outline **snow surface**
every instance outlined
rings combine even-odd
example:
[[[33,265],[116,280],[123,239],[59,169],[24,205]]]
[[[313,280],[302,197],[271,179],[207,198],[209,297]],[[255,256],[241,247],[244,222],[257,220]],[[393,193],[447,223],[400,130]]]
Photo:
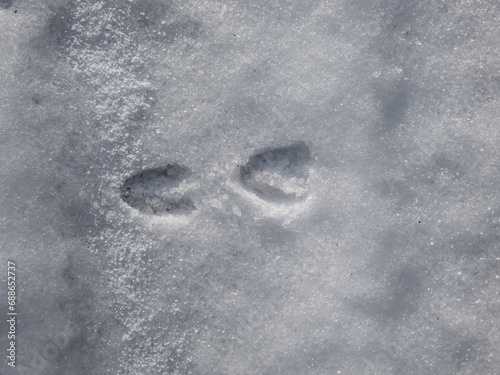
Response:
[[[0,311],[7,312],[6,284],[7,260],[15,261],[18,269],[18,354],[16,370],[1,364],[1,374],[176,374],[180,375],[481,374],[500,374],[500,128],[500,3],[496,0],[383,0],[363,1],[339,0],[199,1],[167,0],[0,0],[0,178],[2,293]],[[0,325],[0,347],[7,349],[6,323]]]

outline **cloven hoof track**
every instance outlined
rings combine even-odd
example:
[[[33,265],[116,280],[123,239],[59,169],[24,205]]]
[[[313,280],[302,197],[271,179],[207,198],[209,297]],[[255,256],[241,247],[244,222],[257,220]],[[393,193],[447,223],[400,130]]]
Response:
[[[180,187],[181,182],[190,176],[190,170],[186,167],[175,164],[169,165],[165,167],[156,168],[143,171],[125,180],[121,188],[121,197],[127,204],[143,213],[153,215],[163,216],[173,214],[186,214],[194,210],[195,206],[191,200]]]
[[[274,202],[295,202],[304,200],[307,195],[306,185],[308,177],[307,163],[312,159],[309,148],[302,140],[286,147],[270,149],[252,156],[246,164],[240,167],[241,180],[244,186],[262,199]]]

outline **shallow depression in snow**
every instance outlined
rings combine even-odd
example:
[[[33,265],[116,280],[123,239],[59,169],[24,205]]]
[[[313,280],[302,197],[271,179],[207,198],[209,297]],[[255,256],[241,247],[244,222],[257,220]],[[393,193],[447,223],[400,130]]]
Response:
[[[178,213],[182,213],[186,214],[195,209],[195,206],[185,191],[184,181],[189,177],[190,171],[185,167],[174,164],[158,168],[145,170],[125,180],[121,190],[121,197],[129,206],[147,214],[153,214],[164,215]]]

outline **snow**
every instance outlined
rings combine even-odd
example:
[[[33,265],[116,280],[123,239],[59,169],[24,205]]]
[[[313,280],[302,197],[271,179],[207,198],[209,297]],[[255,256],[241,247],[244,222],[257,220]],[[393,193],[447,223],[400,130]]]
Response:
[[[500,82],[500,9],[497,1],[419,1],[274,0],[270,1],[92,0],[0,0],[0,160],[3,166],[0,177],[2,290],[6,291],[8,259],[18,267],[18,354],[16,370],[4,364],[1,373],[24,374],[260,374],[496,374],[500,372],[500,193],[500,132],[498,127]],[[0,346],[8,349],[7,324],[0,327]],[[1,311],[7,311],[6,293],[2,292]]]

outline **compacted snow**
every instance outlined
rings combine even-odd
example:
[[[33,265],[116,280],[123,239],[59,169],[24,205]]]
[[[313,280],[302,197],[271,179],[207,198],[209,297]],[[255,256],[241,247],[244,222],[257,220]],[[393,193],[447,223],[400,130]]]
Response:
[[[166,0],[0,0],[0,174],[2,295],[0,305],[5,318],[0,328],[0,346],[7,353],[7,260],[17,266],[17,368],[2,364],[1,374],[261,375],[400,374],[500,374],[500,22],[500,3],[496,0],[421,1],[281,0],[202,1]]]

